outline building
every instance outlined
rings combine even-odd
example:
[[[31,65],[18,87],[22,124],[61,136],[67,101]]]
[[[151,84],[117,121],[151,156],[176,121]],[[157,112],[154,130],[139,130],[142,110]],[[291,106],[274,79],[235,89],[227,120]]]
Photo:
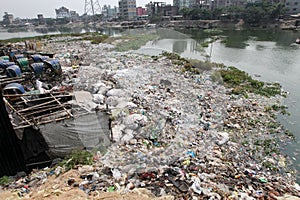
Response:
[[[119,11],[120,17],[122,20],[126,20],[130,21],[132,20],[136,20],[137,16],[136,15],[136,0],[120,0],[119,3]]]
[[[5,14],[3,17],[3,24],[4,24],[8,25],[13,23],[14,19],[14,16],[12,14],[8,14],[6,11]]]
[[[177,7],[178,7],[179,11],[180,10],[184,8],[190,8],[194,6],[195,2],[195,0],[173,0],[173,5]]]
[[[70,18],[72,22],[76,22],[80,20],[79,14],[75,11],[70,11],[69,14]]]
[[[148,15],[151,17],[155,15],[162,15],[162,8],[166,6],[166,2],[151,2],[146,5]]]
[[[300,13],[300,1],[298,0],[286,0],[285,2],[285,6],[287,10],[287,14],[288,14],[292,15]]]
[[[102,7],[102,11],[103,19],[106,20],[110,21],[116,19],[117,19],[119,10],[118,7],[114,6],[113,8],[109,5],[105,5]]]
[[[45,24],[45,20],[43,14],[38,14],[37,16],[38,20],[37,20],[39,25],[41,25]]]
[[[37,16],[38,20],[44,20],[44,18],[43,14],[38,14]]]
[[[147,15],[147,11],[146,8],[141,7],[137,7],[136,10],[137,16],[140,16]]]
[[[252,3],[250,2],[254,0],[213,0],[215,1],[211,1],[211,7],[209,7],[213,9],[218,8],[222,8],[232,6],[241,7],[245,7],[248,3]]]
[[[148,15],[152,17],[152,16],[156,15],[157,16],[173,16],[178,15],[178,8],[177,6],[173,6],[170,4],[166,4],[166,2],[150,2],[150,3],[146,5],[147,9]]]
[[[70,18],[70,14],[69,9],[66,8],[66,7],[62,7],[58,9],[55,9],[56,14],[56,18],[59,19]]]

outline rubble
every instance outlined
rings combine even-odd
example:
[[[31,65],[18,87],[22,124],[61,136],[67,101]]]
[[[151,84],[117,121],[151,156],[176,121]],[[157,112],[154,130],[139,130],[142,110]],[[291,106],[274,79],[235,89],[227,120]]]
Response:
[[[33,199],[59,197],[64,199],[68,194],[74,198],[103,199],[107,198],[122,199],[236,199],[296,199],[300,196],[299,185],[294,181],[293,171],[288,164],[288,158],[279,151],[278,141],[287,139],[282,126],[271,126],[276,122],[271,113],[266,111],[266,107],[276,104],[281,104],[281,97],[277,96],[268,98],[260,95],[248,94],[248,98],[230,93],[230,89],[211,80],[212,71],[203,71],[200,75],[182,71],[182,66],[174,64],[167,58],[162,56],[155,60],[150,57],[129,52],[121,53],[108,50],[106,44],[95,45],[84,41],[70,41],[66,44],[52,41],[43,47],[57,52],[56,56],[71,75],[75,73],[79,76],[70,77],[69,81],[73,83],[73,87],[81,90],[82,103],[87,98],[94,102],[86,109],[108,108],[113,142],[103,155],[99,153],[92,166],[81,166],[66,173],[63,168],[56,167],[33,172],[25,178],[21,178],[5,186],[2,190],[17,191],[20,197]],[[74,52],[83,59],[78,63],[80,67],[72,67],[72,56]]]

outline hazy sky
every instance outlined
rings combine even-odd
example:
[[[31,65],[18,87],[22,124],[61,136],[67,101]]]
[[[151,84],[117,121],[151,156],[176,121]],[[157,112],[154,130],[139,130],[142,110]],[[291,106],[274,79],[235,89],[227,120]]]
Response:
[[[81,16],[84,12],[85,0],[1,0],[0,7],[0,19],[1,21],[5,11],[9,13],[9,14],[13,14],[16,19],[16,17],[27,18],[37,18],[37,14],[44,14],[44,17],[50,17],[55,18],[55,9],[59,8],[62,6],[64,6],[71,10],[76,10]],[[105,4],[110,5],[117,6],[119,0],[98,0],[101,7]],[[137,6],[144,6],[152,0],[137,0]],[[164,0],[168,3],[173,3],[173,0]]]

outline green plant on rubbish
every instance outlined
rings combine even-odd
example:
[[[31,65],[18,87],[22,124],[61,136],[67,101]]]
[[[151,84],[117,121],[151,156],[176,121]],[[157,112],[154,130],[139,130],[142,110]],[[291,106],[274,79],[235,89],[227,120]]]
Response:
[[[11,182],[12,181],[8,176],[4,176],[0,178],[0,185],[5,185]]]
[[[137,34],[133,35],[126,35],[118,37],[111,37],[105,40],[105,43],[112,44],[116,43],[115,44],[115,46],[114,50],[117,51],[122,52],[132,50],[137,50],[148,42],[154,40],[158,38],[158,36],[154,34]]]
[[[250,93],[258,94],[260,95],[269,97],[282,94],[281,87],[281,85],[277,83],[265,83],[261,81],[255,80],[245,72],[238,69],[234,67],[228,67],[218,70],[218,71],[221,75],[226,86],[232,88],[232,94],[239,95],[247,95],[245,94]]]
[[[73,38],[71,41],[82,40],[91,40],[92,42],[95,41],[101,41],[101,42],[108,38],[108,36],[106,35],[101,34],[97,33],[69,33],[67,34],[60,34],[46,35],[30,37],[20,38],[15,38],[3,40],[0,40],[1,43],[11,43],[22,42],[26,40],[38,41],[45,40],[54,39],[52,38],[66,37],[70,36],[71,37],[79,37],[76,39]]]
[[[290,115],[289,111],[288,113],[287,110],[287,106],[281,105],[277,105],[275,104],[271,106],[266,106],[265,109],[266,112],[272,113],[272,111],[280,112],[282,115]]]
[[[167,59],[171,60],[173,64],[181,66],[183,66],[182,70],[181,68],[182,73],[189,72],[190,72],[193,74],[199,74],[203,72],[204,71],[208,71],[217,65],[215,63],[207,62],[202,61],[194,59],[188,59],[184,58],[179,55],[175,53],[165,52],[164,52],[160,55],[167,57]]]
[[[107,191],[108,192],[114,192],[116,188],[113,186],[112,186],[108,188]]]
[[[58,163],[58,166],[65,167],[66,170],[69,170],[74,168],[75,166],[80,165],[92,165],[93,163],[93,155],[89,152],[85,150],[75,150],[62,161],[63,162]]]

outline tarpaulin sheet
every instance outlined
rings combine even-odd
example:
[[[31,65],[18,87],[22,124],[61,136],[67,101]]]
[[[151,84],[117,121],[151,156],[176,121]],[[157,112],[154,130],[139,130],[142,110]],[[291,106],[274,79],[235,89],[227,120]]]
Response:
[[[110,138],[109,122],[107,114],[104,112],[94,112],[80,116],[73,119],[69,119],[56,123],[50,123],[40,127],[40,131],[49,147],[49,153],[50,157],[61,157],[66,155],[75,149],[84,149],[91,150],[95,148],[106,147],[110,144]]]

